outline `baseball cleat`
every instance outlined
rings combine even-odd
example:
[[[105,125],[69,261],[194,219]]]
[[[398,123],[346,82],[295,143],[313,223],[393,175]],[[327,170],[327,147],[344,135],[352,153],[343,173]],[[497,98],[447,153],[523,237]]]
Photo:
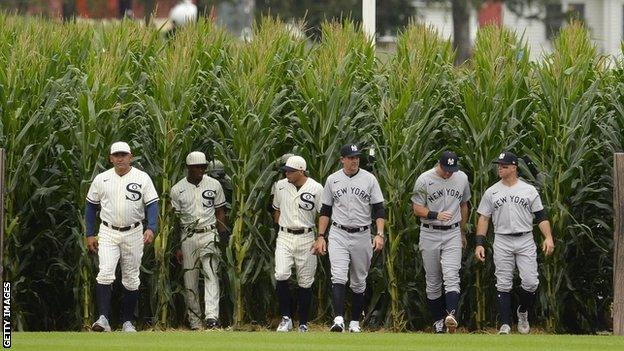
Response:
[[[444,320],[444,325],[445,325],[448,332],[449,333],[453,333],[455,332],[458,325],[458,323],[456,319],[453,314],[449,314]]]
[[[507,324],[503,324],[500,329],[498,333],[500,335],[506,335],[510,334],[511,330],[511,327]]]
[[[190,329],[193,330],[200,330],[202,329],[202,325],[201,322],[194,322],[196,323],[191,323],[190,325]]]
[[[137,331],[135,327],[132,323],[131,321],[127,321],[123,323],[122,327],[122,331],[125,332],[137,332]]]
[[[350,321],[349,326],[349,332],[354,333],[360,333],[361,331],[361,329],[358,321]]]
[[[293,324],[291,318],[284,316],[281,321],[276,331],[279,332],[288,332],[292,330],[293,328]]]
[[[299,326],[298,331],[301,332],[308,332],[308,328],[306,324],[302,324],[300,325]]]
[[[330,329],[331,332],[344,332],[345,328],[344,321],[342,317],[336,317],[334,320],[334,322]]]
[[[92,328],[91,326],[92,331],[99,332],[110,332],[111,328],[109,323],[107,319],[104,315],[100,315],[100,316],[97,321],[93,323]]]
[[[530,327],[528,319],[528,311],[522,312],[520,312],[520,308],[518,306],[517,313],[518,321],[517,328],[519,333],[524,334],[528,334],[530,331]]]
[[[435,333],[439,334],[440,333],[445,333],[445,320],[443,319],[441,319],[434,322],[434,329]]]
[[[207,318],[206,321],[206,328],[209,329],[213,329],[211,330],[218,329],[220,326],[220,324],[218,320],[214,318]]]

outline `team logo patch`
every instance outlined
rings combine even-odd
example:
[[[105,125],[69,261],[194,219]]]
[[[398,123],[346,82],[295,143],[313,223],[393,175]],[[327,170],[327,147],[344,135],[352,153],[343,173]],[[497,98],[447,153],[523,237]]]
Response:
[[[216,192],[212,190],[205,190],[202,194],[202,199],[203,197],[206,201],[202,203],[203,207],[209,208],[214,206],[214,200],[216,196]]]
[[[454,159],[450,158],[447,160],[447,164],[450,166],[454,165],[455,161]]]
[[[505,155],[505,153],[501,153],[499,156],[499,159],[502,159],[500,160],[504,159]]]
[[[133,201],[139,201],[142,197],[141,191],[142,185],[137,183],[130,183],[126,186],[126,190],[127,190],[129,194],[126,194],[125,198],[128,200]]]
[[[356,151],[358,151],[358,149],[356,145],[351,145],[351,150],[355,152]]]
[[[300,199],[299,208],[306,211],[312,211],[315,207],[314,198],[315,200],[315,195],[305,192],[300,195]]]

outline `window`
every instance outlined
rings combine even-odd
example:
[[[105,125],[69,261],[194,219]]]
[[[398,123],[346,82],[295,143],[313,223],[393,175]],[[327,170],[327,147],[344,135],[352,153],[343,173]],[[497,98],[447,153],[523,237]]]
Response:
[[[584,22],[585,16],[585,4],[583,3],[571,3],[569,4],[568,5],[568,21],[575,20],[579,21]]]
[[[549,3],[545,5],[546,14],[545,20],[546,38],[551,41],[559,32],[561,28],[564,17],[560,3]]]

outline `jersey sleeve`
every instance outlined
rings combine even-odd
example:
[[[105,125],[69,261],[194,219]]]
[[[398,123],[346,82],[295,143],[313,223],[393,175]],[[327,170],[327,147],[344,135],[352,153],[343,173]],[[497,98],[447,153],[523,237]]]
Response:
[[[536,212],[544,209],[544,207],[542,203],[540,195],[534,187],[532,187],[530,194],[530,198],[531,212]]]
[[[412,203],[423,206],[426,206],[426,198],[427,194],[426,185],[423,177],[419,176],[416,181],[413,188],[413,191],[411,199]]]
[[[477,211],[478,213],[487,217],[491,217],[493,211],[492,207],[491,194],[492,193],[488,190],[487,189],[480,201]]]
[[[277,182],[273,184],[272,191],[273,200],[272,205],[273,209],[278,210],[280,209],[281,201],[281,192],[277,192]]]
[[[214,208],[218,208],[223,206],[227,203],[226,202],[224,191],[222,185],[217,181],[215,181],[216,194],[214,202],[215,202]]]
[[[371,175],[372,181],[372,186],[371,193],[370,204],[383,203],[384,201],[383,193],[382,192],[378,181],[376,177],[372,176]]]
[[[159,198],[153,183],[150,177],[146,174],[145,176],[146,180],[145,181],[145,185],[142,190],[143,190],[143,194],[144,202],[145,205],[148,205],[154,202],[158,201]]]
[[[178,190],[175,185],[171,190],[171,204],[174,209],[176,212],[180,212],[181,208],[181,205],[179,197],[179,190]]]
[[[86,200],[91,203],[97,205],[99,205],[101,200],[101,192],[99,189],[99,177],[96,177],[91,184],[86,197]]]
[[[462,202],[467,202],[471,199],[471,195],[470,184],[468,180],[467,176],[465,176],[465,184],[463,193]]]
[[[320,213],[321,208],[322,204],[322,201],[321,201],[323,189],[322,185],[317,183],[317,188],[315,193],[314,196],[315,208],[316,206],[317,213]]]
[[[328,178],[323,189],[321,199],[321,203],[329,206],[333,206],[334,202],[331,186],[331,177],[328,177]]]

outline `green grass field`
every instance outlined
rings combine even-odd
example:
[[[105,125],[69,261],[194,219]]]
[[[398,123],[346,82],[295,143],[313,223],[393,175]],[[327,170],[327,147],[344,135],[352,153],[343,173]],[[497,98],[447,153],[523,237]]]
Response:
[[[131,351],[148,350],[285,350],[293,351],[312,350],[326,351],[331,350],[352,351],[446,350],[511,350],[515,351],[530,350],[585,350],[624,350],[624,337],[606,336],[538,335],[516,335],[504,336],[481,334],[438,335],[421,333],[383,333],[341,334],[325,332],[296,333],[280,334],[273,332],[253,332],[206,331],[202,332],[140,332],[136,334],[123,334],[119,332],[101,334],[85,332],[81,333],[56,332],[42,333],[12,333],[12,350],[96,350],[100,351],[117,350]]]

